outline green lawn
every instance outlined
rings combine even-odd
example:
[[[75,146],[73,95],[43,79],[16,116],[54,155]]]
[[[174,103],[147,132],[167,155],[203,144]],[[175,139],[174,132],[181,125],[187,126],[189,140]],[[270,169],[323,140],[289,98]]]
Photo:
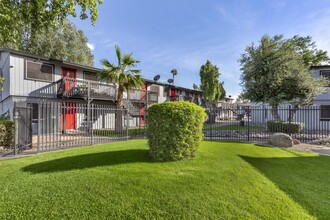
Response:
[[[155,163],[149,161],[146,140],[141,140],[130,141],[45,153],[24,158],[0,161],[0,219],[161,219],[264,219],[328,219],[330,215],[330,157],[320,156],[313,154],[291,152],[279,149],[257,146],[245,143],[203,141],[195,160],[177,162]]]
[[[103,130],[93,130],[93,134],[100,136],[113,137],[122,137],[127,136],[127,132],[125,127],[123,130],[123,131],[118,134],[113,130],[101,129]],[[129,128],[128,131],[128,136],[135,136],[144,135],[145,133],[145,128],[143,127],[139,128]]]
[[[248,125],[250,126],[246,125],[245,126],[235,125],[212,125],[210,126],[204,127],[204,130],[246,130],[250,129],[251,130],[258,130],[263,129],[263,127],[255,125]]]

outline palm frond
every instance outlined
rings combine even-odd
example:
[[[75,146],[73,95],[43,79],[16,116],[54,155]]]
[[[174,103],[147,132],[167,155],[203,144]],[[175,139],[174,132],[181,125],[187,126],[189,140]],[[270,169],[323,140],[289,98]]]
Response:
[[[113,68],[114,66],[114,65],[110,63],[107,59],[103,59],[100,61],[103,66],[108,69],[109,68]]]
[[[176,74],[177,76],[177,70],[176,69],[172,69],[171,72],[171,74],[175,76]]]
[[[122,64],[121,60],[122,58],[122,54],[120,49],[118,45],[115,45],[116,54],[118,62],[118,66],[121,66]]]
[[[140,61],[134,59],[133,60],[132,53],[128,54],[125,54],[123,57],[123,66],[128,67],[135,67]]]
[[[105,69],[104,69],[98,73],[98,75],[99,79],[104,81],[118,83],[118,85],[123,87],[127,90],[134,88],[141,88],[144,83],[144,81],[141,77],[140,72],[142,71],[135,69],[131,69],[136,66],[140,61],[133,59],[132,54],[132,53],[128,54],[124,54],[123,58],[119,47],[116,44],[115,49],[116,47],[116,53],[118,61],[118,65],[111,64],[108,60],[105,59],[101,60],[101,62]]]
[[[128,90],[133,88],[138,89],[139,89],[144,85],[144,81],[141,76],[142,75],[137,75],[133,76],[131,75],[127,75],[127,80],[124,85],[125,89]]]
[[[136,75],[137,75],[141,73],[141,70],[133,69],[129,70],[129,71]]]

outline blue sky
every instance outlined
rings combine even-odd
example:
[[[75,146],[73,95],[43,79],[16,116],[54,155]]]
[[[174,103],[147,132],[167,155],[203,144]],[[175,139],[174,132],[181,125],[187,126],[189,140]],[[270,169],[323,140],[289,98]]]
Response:
[[[175,79],[175,85],[192,88],[193,83],[199,84],[200,80],[199,75],[200,66],[208,59],[214,64],[218,66],[221,74],[220,81],[224,81],[227,94],[235,97],[241,92],[240,81],[240,66],[238,61],[245,48],[253,42],[257,43],[264,34],[274,35],[283,33],[287,39],[297,34],[303,36],[311,35],[317,43],[319,49],[330,51],[330,0],[279,0],[275,1],[265,0],[233,0],[229,1],[221,0],[168,0],[164,1],[146,0],[104,0],[103,4],[99,6],[99,16],[96,26],[92,26],[89,20],[72,19],[78,28],[84,31],[89,40],[89,44],[95,57],[95,67],[101,67],[99,60],[106,58],[115,64],[114,44],[118,44],[124,52],[133,52],[133,57],[141,61],[138,68],[142,70],[142,76],[150,80],[158,73],[161,77],[160,81],[165,82],[171,77],[170,70],[175,68],[179,71]]]

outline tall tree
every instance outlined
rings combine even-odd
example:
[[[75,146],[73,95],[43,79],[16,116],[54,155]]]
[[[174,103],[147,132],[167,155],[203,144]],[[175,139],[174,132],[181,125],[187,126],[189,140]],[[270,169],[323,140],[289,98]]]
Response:
[[[144,85],[144,80],[142,79],[140,74],[140,70],[134,69],[140,61],[133,59],[132,53],[122,55],[120,48],[116,45],[115,47],[117,59],[117,65],[110,63],[107,59],[100,60],[104,68],[98,75],[101,80],[106,81],[112,83],[117,83],[118,87],[117,94],[117,107],[119,111],[116,113],[115,130],[120,133],[123,129],[122,120],[123,98],[124,91],[128,92],[131,88],[140,88]]]
[[[297,101],[301,103],[310,103],[312,98],[324,90],[322,88],[327,81],[323,78],[313,78],[309,73],[309,66],[328,59],[325,52],[314,49],[315,42],[311,42],[311,37],[304,38],[297,36],[290,39],[284,39],[283,35],[276,35],[272,37],[266,35],[262,37],[259,45],[252,44],[246,48],[245,53],[241,55],[240,61],[242,74],[241,77],[241,83],[243,90],[244,97],[254,102],[263,102],[269,104],[272,108],[272,113],[275,120],[281,120],[278,111],[278,106],[284,102]]]
[[[174,78],[178,73],[176,69],[172,69],[171,72],[171,73],[173,76],[173,85],[174,83]]]
[[[218,101],[219,100],[225,97],[225,91],[223,86],[223,82],[219,82],[219,78],[220,74],[219,70],[217,66],[212,64],[208,59],[205,64],[201,66],[200,73],[200,79],[201,81],[200,88],[203,93],[204,97],[206,100],[207,107],[210,108],[216,105]],[[215,121],[215,116],[212,111],[209,109],[205,112],[207,112],[208,118],[208,123],[214,123]]]
[[[76,17],[77,13],[76,7],[80,7],[80,12],[79,17],[82,19],[90,18],[94,26],[98,16],[98,5],[102,3],[102,0],[64,0],[60,1],[56,0],[0,0],[0,44],[9,43],[17,44],[17,42],[21,40],[22,32],[25,33],[24,37],[29,38],[33,38],[37,30],[44,30],[59,23],[61,24],[69,15]],[[88,17],[88,11],[90,15]]]
[[[217,66],[212,64],[208,59],[205,64],[201,66],[200,73],[200,77],[201,83],[200,88],[203,93],[205,98],[209,105],[210,104],[215,104],[219,99],[224,98],[225,94],[225,91],[223,87],[223,83],[219,82],[219,78],[220,74],[219,70]]]
[[[55,59],[62,60],[83,65],[92,66],[94,65],[93,60],[94,57],[87,45],[88,41],[82,30],[78,30],[72,22],[66,20],[63,25],[53,26],[49,27],[46,31],[40,31],[36,33],[35,38],[31,39],[30,46],[26,47],[26,43],[25,45],[22,41],[19,46],[19,50],[28,52],[33,54],[40,55]]]

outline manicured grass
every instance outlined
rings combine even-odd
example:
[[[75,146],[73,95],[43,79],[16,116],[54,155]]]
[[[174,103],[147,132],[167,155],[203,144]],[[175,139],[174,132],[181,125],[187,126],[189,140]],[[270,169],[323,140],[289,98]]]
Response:
[[[113,130],[105,130],[107,129],[101,130],[93,130],[93,134],[96,135],[100,136],[113,137],[120,137],[127,136],[127,132],[125,127],[122,132],[118,133],[117,133]],[[135,136],[144,135],[146,129],[143,127],[139,128],[129,128],[128,132],[128,136]]]
[[[205,127],[204,126],[204,130],[249,130],[247,129],[254,130],[258,130],[263,129],[263,127],[255,125],[248,125],[250,126],[246,125],[245,126],[235,125],[225,125],[221,126],[223,125],[218,126],[214,125],[215,126]]]
[[[330,157],[304,153],[297,153],[274,148],[263,147],[244,143],[203,141],[195,159],[189,161],[158,163],[149,162],[146,140],[129,141],[46,153],[18,159],[0,161],[0,219],[152,219],[317,219],[327,219],[330,215]]]

